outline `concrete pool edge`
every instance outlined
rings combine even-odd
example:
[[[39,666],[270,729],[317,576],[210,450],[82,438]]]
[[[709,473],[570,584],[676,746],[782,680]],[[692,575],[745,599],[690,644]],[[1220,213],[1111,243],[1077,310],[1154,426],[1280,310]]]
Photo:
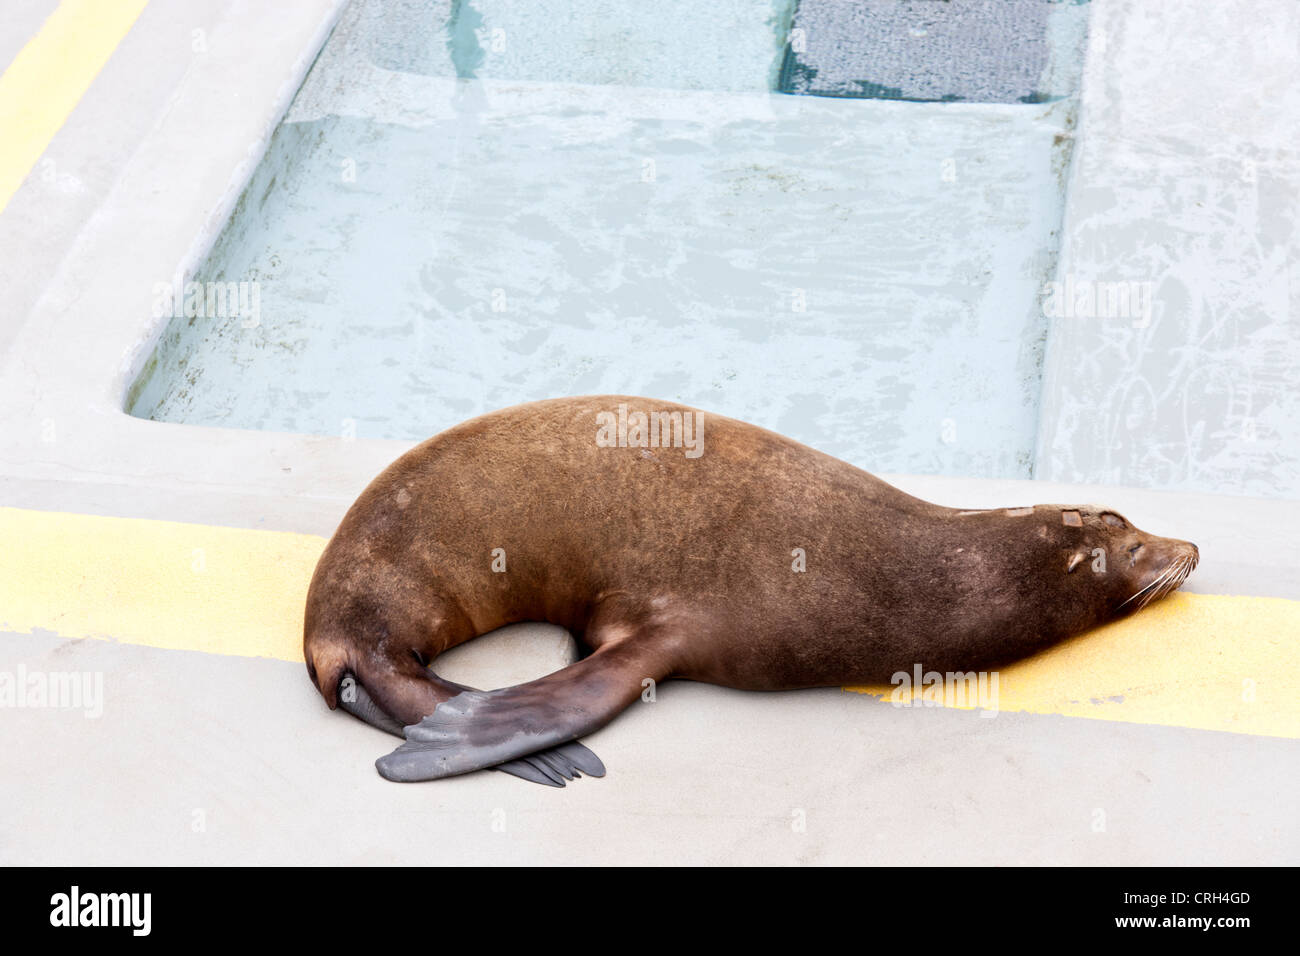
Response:
[[[284,111],[345,7],[343,0],[318,0],[311,13],[289,12],[283,29],[258,31],[256,50],[245,44],[236,70],[227,58],[203,59],[185,79],[166,109],[20,329],[0,369],[0,403],[12,410],[18,426],[0,436],[0,472],[19,478],[117,483],[147,481],[154,487],[226,489],[238,494],[347,497],[406,447],[405,443],[361,440],[346,444],[311,436],[160,425],[121,414],[122,405],[165,330],[167,318],[151,318],[155,286],[189,273],[215,240],[254,173]],[[247,30],[239,7],[208,38],[214,51]],[[223,129],[217,149],[193,148],[214,125]],[[226,71],[241,76],[239,89],[213,80]],[[989,111],[1022,109],[990,104]],[[77,311],[94,312],[83,321]]]
[[[239,35],[238,54],[205,58],[190,72],[99,212],[77,238],[75,246],[19,331],[0,368],[0,403],[12,424],[0,434],[0,476],[8,503],[35,508],[76,497],[69,489],[93,487],[106,512],[249,525],[232,501],[256,501],[263,527],[327,534],[352,499],[374,475],[413,443],[398,441],[330,438],[169,424],[134,418],[122,410],[125,396],[167,320],[150,318],[154,283],[170,281],[204,255],[255,170],[277,124],[345,6],[345,0],[318,0],[277,13],[279,30],[265,29],[265,15],[240,8],[213,30],[212,43]],[[1163,516],[1193,510],[1212,513],[1217,527],[1262,526],[1274,534],[1250,541],[1264,581],[1218,589],[1228,592],[1300,596],[1289,583],[1299,565],[1292,502],[1205,495],[1182,495],[1180,506],[1158,506],[1149,520],[1142,509],[1162,493],[1115,488],[1113,506],[1139,501],[1134,520],[1159,532]],[[976,506],[1049,499],[1087,500],[1112,489],[983,479],[899,477],[900,487],[951,505]],[[194,150],[216,124],[225,131],[217,149]],[[1253,578],[1244,559],[1230,563],[1243,583]],[[1225,536],[1228,548],[1241,538]]]
[[[0,474],[29,479],[75,478],[117,483],[148,479],[206,485],[223,461],[233,466],[217,483],[265,491],[269,479],[287,474],[288,466],[276,464],[281,448],[293,445],[296,458],[312,455],[311,438],[177,430],[132,418],[122,411],[126,392],[150,354],[167,318],[153,316],[151,289],[191,270],[216,238],[262,156],[275,129],[346,4],[346,0],[315,0],[270,12],[237,5],[207,33],[208,54],[196,60],[98,210],[76,236],[71,249],[16,332],[0,364],[0,404],[12,424],[0,436]],[[304,492],[298,484],[270,483],[290,494]]]

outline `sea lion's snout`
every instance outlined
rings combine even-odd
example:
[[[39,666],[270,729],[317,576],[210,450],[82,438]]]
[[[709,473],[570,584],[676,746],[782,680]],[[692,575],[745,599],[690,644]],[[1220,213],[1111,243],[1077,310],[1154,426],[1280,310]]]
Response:
[[[1133,571],[1132,591],[1119,606],[1123,612],[1137,611],[1178,589],[1199,563],[1199,548],[1194,544],[1183,540],[1143,535],[1139,535],[1139,540],[1128,550]]]

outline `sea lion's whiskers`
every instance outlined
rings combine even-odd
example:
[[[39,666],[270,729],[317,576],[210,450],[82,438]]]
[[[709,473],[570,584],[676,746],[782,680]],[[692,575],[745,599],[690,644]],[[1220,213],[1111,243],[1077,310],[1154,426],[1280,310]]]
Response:
[[[1194,566],[1194,562],[1190,556],[1184,556],[1181,560],[1181,566],[1174,585],[1169,590],[1169,594],[1181,587],[1186,580]]]
[[[1170,567],[1168,573],[1164,576],[1164,580],[1159,587],[1145,598],[1139,609],[1146,607],[1153,601],[1164,597],[1177,587],[1179,583],[1179,574],[1184,559],[1179,558]]]
[[[1176,559],[1154,580],[1134,594],[1120,605],[1121,609],[1135,600],[1139,601],[1137,610],[1142,610],[1153,601],[1168,594],[1180,587],[1190,573],[1194,565],[1190,556],[1184,556]]]
[[[1133,601],[1140,598],[1147,592],[1156,587],[1172,572],[1174,565],[1170,564],[1158,577],[1136,592],[1118,606],[1123,608]],[[1145,603],[1139,605],[1139,609],[1145,605]]]
[[[1156,600],[1162,598],[1178,588],[1185,580],[1189,572],[1190,559],[1185,556],[1175,560],[1156,582],[1159,586],[1142,600],[1137,609],[1141,610]]]

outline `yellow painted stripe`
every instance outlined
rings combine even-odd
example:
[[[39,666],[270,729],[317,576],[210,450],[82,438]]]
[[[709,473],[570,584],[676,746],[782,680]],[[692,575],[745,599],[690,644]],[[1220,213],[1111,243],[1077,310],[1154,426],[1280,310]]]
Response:
[[[157,647],[301,661],[302,622],[307,586],[326,540],[317,536],[166,522],[0,508],[0,629],[22,632],[47,630],[66,637],[102,638]]]
[[[0,508],[0,629],[26,633],[48,631],[69,638],[102,638],[158,647],[301,661],[302,616],[308,582],[326,540],[317,536],[154,521]],[[999,672],[999,709],[1300,738],[1300,600],[1179,593],[1134,616],[1075,639]],[[849,688],[886,697],[891,687]]]
[[[1135,615],[1073,639],[998,672],[997,709],[1300,738],[1300,601],[1272,598],[1212,595],[1178,592]],[[848,689],[888,699],[896,688],[878,686]],[[913,687],[902,699],[920,700],[923,690]]]
[[[4,208],[138,17],[149,0],[63,0],[42,26],[39,32],[23,47],[0,78],[0,213]]]

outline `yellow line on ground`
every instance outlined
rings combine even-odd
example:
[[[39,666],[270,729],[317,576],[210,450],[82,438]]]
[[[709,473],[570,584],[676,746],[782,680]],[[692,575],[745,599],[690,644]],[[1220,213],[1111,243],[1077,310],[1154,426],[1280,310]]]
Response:
[[[1260,597],[1212,595],[1178,592],[1135,615],[1073,639],[998,672],[997,709],[1300,738],[1300,601]],[[887,699],[895,694],[895,686],[845,688]],[[921,700],[924,690],[914,687],[902,699]]]
[[[22,48],[0,78],[0,213],[4,208],[145,7],[149,0],[63,0],[42,26],[39,32]]]
[[[301,661],[302,624],[307,585],[326,540],[317,536],[145,520],[0,508],[0,628],[21,632],[47,630],[66,637],[102,638],[158,647]]]
[[[308,582],[326,541],[318,536],[0,507],[0,629],[28,633],[47,631],[68,638],[99,638],[158,647],[301,662],[302,616]],[[1104,627],[999,672],[997,709],[1300,738],[1300,600],[1179,593],[1128,619]],[[885,697],[892,687],[848,688]]]

